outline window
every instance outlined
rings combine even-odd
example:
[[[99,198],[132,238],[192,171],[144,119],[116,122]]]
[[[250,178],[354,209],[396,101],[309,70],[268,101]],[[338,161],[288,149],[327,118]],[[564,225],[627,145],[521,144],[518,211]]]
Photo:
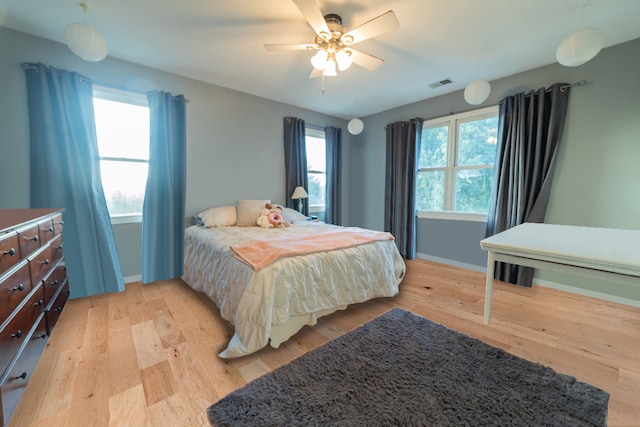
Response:
[[[496,150],[498,119],[498,107],[497,106],[424,122],[420,148],[416,195],[416,207],[426,217],[440,217],[454,218],[456,214],[467,219],[476,219],[483,220],[488,212],[488,209]]]
[[[308,186],[307,192],[309,196],[308,205],[310,212],[323,212],[325,207],[326,187],[326,144],[324,132],[316,129],[306,128],[306,147]]]
[[[141,221],[148,168],[150,131],[149,110],[146,96],[109,88],[94,86],[93,98],[102,183],[109,212],[113,223],[136,222]]]

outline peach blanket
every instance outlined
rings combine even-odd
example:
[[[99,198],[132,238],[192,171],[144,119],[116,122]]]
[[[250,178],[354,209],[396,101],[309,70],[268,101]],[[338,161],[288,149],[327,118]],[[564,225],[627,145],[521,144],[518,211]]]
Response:
[[[356,228],[352,226],[351,230],[298,236],[268,240],[257,240],[229,247],[235,258],[249,266],[256,271],[283,257],[295,256],[347,248],[377,241],[390,240],[395,239],[390,233]]]

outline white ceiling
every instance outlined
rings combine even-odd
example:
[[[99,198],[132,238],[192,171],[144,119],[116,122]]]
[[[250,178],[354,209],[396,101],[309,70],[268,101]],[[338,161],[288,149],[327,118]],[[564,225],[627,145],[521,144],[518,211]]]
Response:
[[[354,46],[359,50],[384,59],[385,63],[373,72],[355,65],[326,81],[323,95],[321,79],[309,79],[311,51],[267,52],[262,45],[266,43],[311,43],[316,35],[291,0],[87,0],[89,10],[85,20],[103,34],[108,44],[110,56],[188,77],[343,118],[360,117],[464,88],[471,81],[477,78],[492,80],[553,63],[557,46],[564,37],[582,27],[591,26],[601,29],[605,35],[605,47],[640,37],[640,0],[317,0],[323,14],[334,13],[342,15],[344,28],[351,29],[390,9],[394,11],[401,26],[396,30],[362,42]],[[0,24],[9,28],[62,43],[65,24],[84,19],[78,0],[0,0]],[[446,78],[453,80],[452,84],[433,90],[429,85]]]

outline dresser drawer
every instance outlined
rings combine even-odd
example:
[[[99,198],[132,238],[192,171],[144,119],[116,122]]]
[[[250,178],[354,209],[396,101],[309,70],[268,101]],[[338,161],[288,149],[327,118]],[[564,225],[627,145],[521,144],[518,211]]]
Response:
[[[7,319],[13,312],[16,308],[30,292],[32,288],[28,260],[24,260],[14,268],[13,272],[0,279],[0,319]]]
[[[51,240],[55,236],[54,231],[53,222],[51,218],[38,222],[38,228],[39,238],[41,245]]]
[[[63,248],[62,235],[55,236],[55,240],[50,243],[52,261],[54,264],[58,261],[62,259],[63,255]]]
[[[44,247],[43,246],[42,250],[33,255],[29,257],[29,263],[31,275],[32,282],[34,287],[40,282],[53,266],[52,262],[51,251],[50,247],[48,245]]]
[[[18,234],[14,232],[10,232],[0,236],[0,276],[2,274],[20,261],[21,257],[20,256]]]
[[[52,221],[54,229],[54,235],[58,235],[62,234],[64,222],[62,213],[57,213],[59,214],[54,215],[52,219]]]
[[[39,320],[38,317],[44,312],[44,305],[41,286],[35,291],[27,302],[16,314],[0,332],[0,372],[4,372],[7,366],[27,337],[34,324]]]
[[[64,306],[66,303],[70,295],[69,284],[66,279],[62,286],[61,291],[55,297],[54,295],[55,300],[49,305],[46,313],[47,319],[47,331],[50,336],[53,330],[53,329],[59,318]]]
[[[44,298],[45,302],[48,306],[51,301],[55,296],[60,288],[62,288],[65,283],[66,277],[66,268],[63,262],[54,268],[48,276],[44,278],[43,283]]]
[[[40,247],[38,223],[18,230],[17,235],[18,233],[20,252],[22,258],[26,257]]]
[[[42,316],[38,326],[30,337],[28,343],[13,364],[5,374],[2,382],[0,385],[0,390],[3,409],[4,425],[7,425],[9,420],[21,397],[35,367],[39,357],[45,346],[48,338],[46,331],[45,318]]]

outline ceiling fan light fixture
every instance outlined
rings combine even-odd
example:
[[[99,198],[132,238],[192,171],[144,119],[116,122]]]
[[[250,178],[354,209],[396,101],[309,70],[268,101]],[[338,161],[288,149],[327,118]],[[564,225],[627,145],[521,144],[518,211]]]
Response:
[[[352,62],[351,51],[341,50],[335,54],[335,60],[337,63],[339,71],[343,71],[347,69],[352,65]]]
[[[336,64],[334,60],[330,58],[326,63],[323,73],[324,76],[329,77],[337,76],[336,65]]]
[[[320,49],[311,59],[311,62],[314,68],[315,68],[321,71],[325,69],[327,62],[328,57],[328,53],[324,50]]]
[[[604,45],[604,33],[600,30],[592,27],[588,27],[579,30],[566,37],[560,44],[556,52],[556,57],[559,63],[564,66],[573,67],[581,65],[592,59],[597,55]]]
[[[468,84],[464,91],[464,97],[466,102],[472,105],[478,105],[484,102],[488,97],[490,93],[491,89],[490,83],[486,80],[475,80]]]

